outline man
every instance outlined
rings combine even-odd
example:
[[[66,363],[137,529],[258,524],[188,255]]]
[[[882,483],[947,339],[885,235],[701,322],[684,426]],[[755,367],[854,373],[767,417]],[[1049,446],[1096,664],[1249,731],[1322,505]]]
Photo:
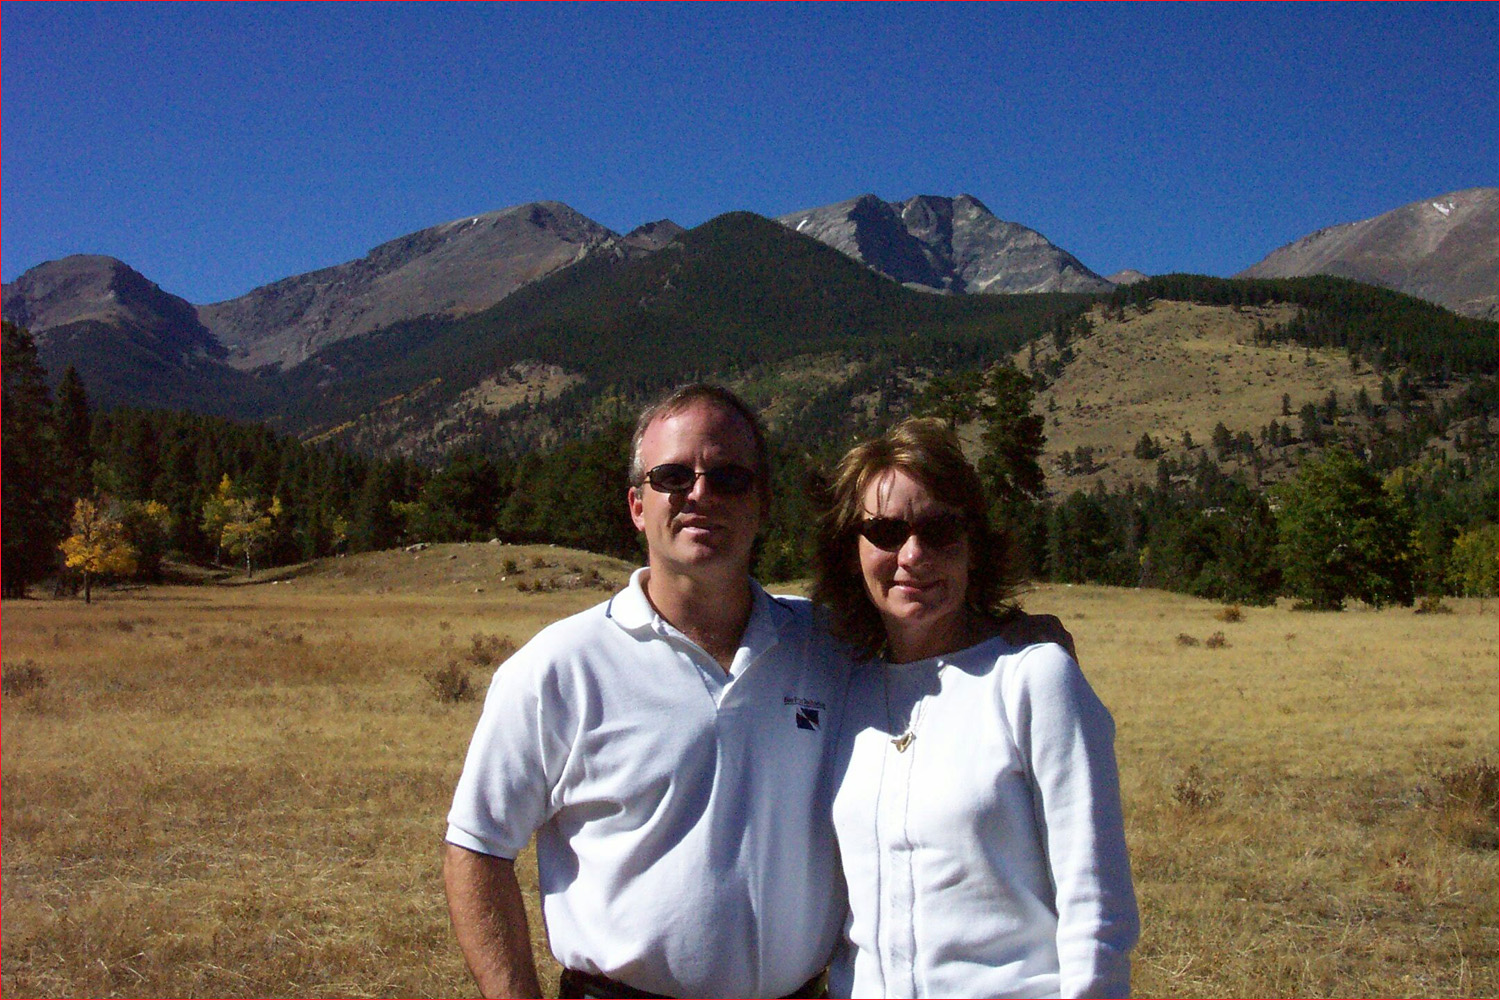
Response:
[[[637,425],[628,505],[647,546],[647,565],[610,601],[545,629],[496,672],[450,811],[444,876],[453,924],[468,965],[486,996],[541,996],[523,903],[512,861],[535,831],[544,917],[553,952],[564,965],[563,996],[781,996],[802,993],[825,965],[846,911],[828,813],[831,756],[849,666],[812,620],[806,601],[773,599],[748,577],[752,543],[769,507],[767,447],[753,412],[722,388],[693,384],[646,411]]]

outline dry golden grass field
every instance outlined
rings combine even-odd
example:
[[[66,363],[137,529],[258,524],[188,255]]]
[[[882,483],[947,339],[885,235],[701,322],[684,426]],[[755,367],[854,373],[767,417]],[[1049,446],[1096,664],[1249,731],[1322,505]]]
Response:
[[[46,598],[4,604],[0,991],[6,996],[452,996],[474,992],[449,933],[439,873],[443,816],[480,703],[440,701],[426,675],[454,663],[481,687],[490,671],[473,663],[624,582],[624,564],[562,549],[470,545],[338,559],[255,581],[105,592],[93,606]],[[1416,615],[1409,609],[1318,614],[1246,607],[1240,621],[1211,603],[1155,592],[1080,587],[1037,589],[1026,606],[1060,614],[1076,634],[1086,672],[1116,717],[1130,843],[1144,924],[1134,983],[1138,996],[1497,996],[1497,622],[1495,602],[1449,601],[1452,613]]]

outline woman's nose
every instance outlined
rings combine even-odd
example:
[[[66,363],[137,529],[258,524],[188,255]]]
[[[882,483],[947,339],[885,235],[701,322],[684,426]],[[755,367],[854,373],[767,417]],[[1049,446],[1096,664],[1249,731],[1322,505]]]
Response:
[[[917,533],[913,532],[902,544],[898,550],[898,559],[904,566],[920,562],[927,554],[925,546]]]

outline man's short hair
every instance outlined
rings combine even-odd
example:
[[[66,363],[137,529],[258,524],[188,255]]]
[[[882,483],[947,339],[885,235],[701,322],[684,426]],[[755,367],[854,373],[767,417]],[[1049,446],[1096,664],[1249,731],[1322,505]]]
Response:
[[[641,441],[648,427],[657,420],[680,412],[697,402],[706,402],[737,414],[742,418],[752,435],[755,453],[755,471],[757,488],[761,490],[765,505],[769,506],[771,466],[766,436],[758,415],[747,404],[731,391],[716,384],[698,382],[680,386],[647,407],[640,414],[632,437],[629,481],[632,486],[639,487],[644,483],[646,470],[643,466],[640,450]]]

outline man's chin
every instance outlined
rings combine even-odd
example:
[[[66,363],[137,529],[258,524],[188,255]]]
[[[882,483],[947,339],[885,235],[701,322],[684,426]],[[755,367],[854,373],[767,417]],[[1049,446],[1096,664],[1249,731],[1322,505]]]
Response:
[[[706,566],[724,563],[738,563],[748,567],[749,561],[749,549],[742,551],[732,545],[730,540],[721,533],[713,531],[690,534],[686,531],[679,533],[670,555],[684,566]]]

